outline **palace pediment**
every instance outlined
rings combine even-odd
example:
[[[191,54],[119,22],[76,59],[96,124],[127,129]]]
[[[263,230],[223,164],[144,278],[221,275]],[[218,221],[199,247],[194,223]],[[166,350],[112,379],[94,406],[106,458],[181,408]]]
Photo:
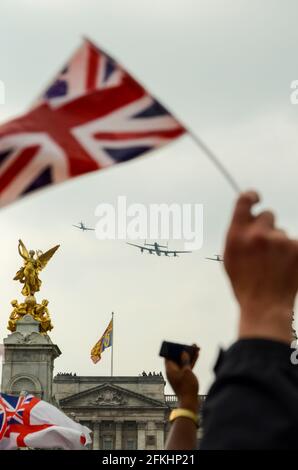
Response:
[[[106,383],[73,395],[72,395],[60,400],[60,406],[63,408],[78,408],[82,407],[95,408],[117,408],[121,407],[130,408],[165,408],[166,406],[164,402],[152,398],[112,384]]]

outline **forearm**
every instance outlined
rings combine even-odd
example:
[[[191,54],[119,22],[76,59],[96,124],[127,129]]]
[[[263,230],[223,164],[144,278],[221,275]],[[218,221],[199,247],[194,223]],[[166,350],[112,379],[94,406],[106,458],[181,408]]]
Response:
[[[251,302],[249,306],[241,309],[239,325],[239,339],[250,339],[257,338],[283,342],[289,344],[290,344],[293,338],[292,335],[292,309],[286,306],[278,305],[279,304],[268,307],[267,305],[259,306],[261,305],[255,305]]]
[[[166,450],[192,450],[196,449],[197,439],[197,428],[194,422],[190,419],[182,417],[178,417],[173,423],[171,427],[169,435],[165,446]]]
[[[197,427],[195,422],[189,418],[183,417],[177,417],[171,426],[170,432],[166,444],[166,450],[191,450],[196,449],[197,445]],[[197,395],[192,397],[186,397],[179,401],[178,407],[184,409],[191,411],[194,415],[198,415],[199,409],[199,401]]]

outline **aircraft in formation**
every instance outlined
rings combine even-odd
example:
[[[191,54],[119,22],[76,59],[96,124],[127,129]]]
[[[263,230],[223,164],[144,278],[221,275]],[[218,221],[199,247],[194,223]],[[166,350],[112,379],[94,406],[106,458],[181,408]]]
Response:
[[[169,246],[161,245],[156,242],[152,244],[149,244],[145,242],[144,245],[140,245],[127,242],[127,244],[136,247],[140,249],[141,253],[145,251],[149,252],[149,254],[155,254],[158,256],[164,255],[165,256],[173,256],[177,258],[178,254],[185,253],[191,253],[191,251],[169,250],[168,247]]]
[[[215,255],[213,256],[215,257],[206,257],[206,259],[215,261],[219,262],[223,262],[224,260],[222,256],[217,254]]]
[[[73,227],[75,227],[83,231],[83,232],[86,231],[92,231],[96,230],[94,228],[86,227],[86,226],[83,222],[79,222],[78,225],[73,225]]]
[[[192,251],[182,250],[168,250],[168,246],[162,245],[156,242],[152,244],[146,242],[142,245],[135,244],[133,243],[127,242],[127,244],[135,247],[139,249],[142,254],[145,251],[151,254],[155,254],[158,256],[162,256],[162,255],[170,257],[171,256],[178,257],[178,254],[188,253],[192,253]],[[77,224],[72,226],[83,231],[93,231],[96,229],[86,226],[82,221]],[[223,262],[223,257],[217,254],[212,257],[207,257],[205,259],[219,262]]]

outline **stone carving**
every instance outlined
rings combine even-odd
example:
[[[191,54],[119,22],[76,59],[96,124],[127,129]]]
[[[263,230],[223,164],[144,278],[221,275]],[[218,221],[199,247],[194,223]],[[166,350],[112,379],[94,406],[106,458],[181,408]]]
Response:
[[[24,343],[31,344],[51,344],[51,341],[49,337],[44,335],[40,335],[39,333],[33,332],[32,333],[24,337]]]
[[[117,406],[125,404],[128,401],[124,398],[123,394],[115,390],[110,389],[106,389],[99,393],[99,394],[95,400],[89,402],[89,404],[94,405],[98,405],[102,406],[104,405],[113,406]]]
[[[32,318],[28,315],[19,323],[20,331],[17,331],[11,334],[6,338],[4,340],[4,344],[52,344],[50,337],[47,335],[43,335],[31,329],[32,323]],[[29,323],[29,329],[22,329],[21,327],[23,323],[24,327],[26,323]],[[30,323],[27,321],[29,316]]]
[[[4,344],[19,344],[24,342],[24,337],[21,333],[17,332],[15,332],[11,334],[6,338],[4,340]]]

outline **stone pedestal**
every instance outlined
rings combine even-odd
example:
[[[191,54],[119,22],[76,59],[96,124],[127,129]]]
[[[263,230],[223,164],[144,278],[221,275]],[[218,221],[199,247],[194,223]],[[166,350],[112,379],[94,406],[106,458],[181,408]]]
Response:
[[[32,315],[27,315],[17,322],[16,331],[4,339],[4,360],[2,370],[2,378],[1,391],[5,393],[18,395],[20,392],[25,391],[41,398],[49,402],[52,402],[52,387],[54,360],[62,353],[56,344],[55,346],[48,335],[39,334],[39,323],[33,319]]]

